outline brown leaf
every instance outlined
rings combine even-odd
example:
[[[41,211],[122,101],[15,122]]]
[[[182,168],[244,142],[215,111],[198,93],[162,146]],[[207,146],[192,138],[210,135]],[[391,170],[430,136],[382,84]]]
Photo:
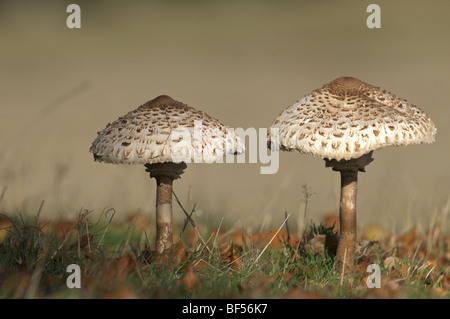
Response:
[[[321,256],[325,256],[325,245],[326,235],[318,235],[320,234],[316,235],[307,242],[306,247],[311,250],[312,253],[315,254],[320,254]]]
[[[284,299],[324,299],[326,298],[322,295],[318,293],[314,292],[309,292],[301,288],[297,287],[288,290],[281,298]]]
[[[74,236],[76,235],[76,231],[75,228],[77,223],[75,221],[63,220],[59,220],[55,222],[43,221],[39,223],[39,227],[43,232],[48,234],[51,233],[55,233],[58,238],[62,238],[63,239],[69,235]]]
[[[340,232],[339,216],[337,213],[331,212],[330,212],[323,217],[323,223],[327,229],[333,226],[334,225],[333,231],[339,234]]]
[[[287,283],[289,283],[291,280],[294,274],[293,272],[279,272],[276,276],[276,280],[281,280]]]
[[[125,286],[121,286],[119,287],[113,291],[102,296],[103,299],[137,299],[139,298],[138,294],[133,291],[129,288]]]
[[[404,244],[409,245],[413,243],[417,237],[418,233],[418,229],[417,226],[410,231],[397,238],[397,242],[400,243]]]
[[[236,256],[237,255],[232,255],[230,259],[229,265],[234,269],[237,270],[241,269],[242,265],[242,260],[241,258]]]
[[[232,238],[231,239],[234,245],[238,246],[242,248],[247,247],[251,247],[252,243],[252,238],[246,232],[240,231],[236,231],[232,234]]]
[[[127,222],[131,223],[135,220],[135,226],[134,226],[137,231],[142,232],[148,229],[149,227],[149,221],[147,217],[140,211],[132,211],[134,212],[129,212],[127,218]]]
[[[442,275],[441,281],[442,285],[443,288],[447,290],[450,290],[450,275]]]
[[[397,267],[401,265],[401,262],[399,258],[397,257],[389,256],[391,257],[386,257],[383,262],[384,267],[390,272]]]
[[[12,230],[13,225],[9,219],[9,218],[6,217],[0,214],[0,243],[4,239],[10,230]]]
[[[178,280],[178,284],[181,284],[188,292],[192,292],[195,287],[200,283],[200,281],[199,277],[192,264],[188,264],[184,270],[184,274],[182,278]]]
[[[194,249],[197,244],[199,240],[199,237],[197,231],[193,228],[191,228],[188,232],[185,238],[185,241],[187,245],[190,249]]]
[[[400,269],[399,272],[401,278],[406,278],[409,274],[410,276],[410,267],[406,264],[402,264]]]
[[[242,247],[232,244],[234,243],[227,242],[223,242],[219,248],[219,251],[223,262],[234,269],[239,269],[241,266],[241,259],[237,256],[236,255],[237,252],[242,252]]]
[[[374,294],[375,298],[384,299],[392,299],[399,298],[399,293],[401,292],[399,283],[397,279],[382,274],[380,277],[380,288],[367,288],[370,294]]]
[[[152,263],[162,265],[175,265],[181,263],[186,260],[188,254],[186,248],[180,240],[178,242],[170,247],[171,248],[165,249],[161,254],[158,250],[150,251],[147,250],[143,252],[142,256],[148,263]]]
[[[28,272],[18,272],[20,273],[15,273],[11,275],[3,282],[1,286],[2,290],[12,295],[13,298],[23,298],[30,284],[32,274]]]
[[[136,261],[133,254],[129,253],[129,254],[123,256],[116,260],[112,261],[109,266],[108,270],[104,273],[102,277],[102,281],[106,283],[110,283],[110,287],[119,285],[120,284],[127,279],[128,275],[135,270]]]
[[[267,292],[270,288],[272,283],[276,278],[268,276],[260,272],[256,272],[251,275],[245,284],[238,287],[239,291],[247,294],[249,298],[254,298],[259,299],[264,298]]]
[[[201,259],[197,261],[194,266],[195,270],[204,269],[206,269],[210,267],[210,265],[203,259]]]
[[[363,257],[370,261],[375,261],[380,250],[380,246],[378,242],[374,241],[363,240],[361,241],[356,242],[355,250],[355,254],[358,256]]]
[[[273,230],[271,231],[261,232],[252,235],[252,238],[255,243],[262,247],[266,246],[270,242],[269,247],[276,248],[281,247],[286,244],[293,247],[298,245],[299,241],[297,237],[292,234],[288,234],[286,230],[280,230],[277,234],[277,230]]]
[[[367,274],[367,269],[370,264],[366,259],[361,259],[363,260],[358,261],[358,263],[355,270],[357,275],[364,276]]]
[[[86,258],[93,260],[94,258],[94,252],[97,252],[97,250],[93,244],[92,245],[93,235],[91,234],[87,235],[83,235],[80,239],[78,244],[78,240],[69,246],[68,250],[78,250],[79,247],[81,249],[80,250]]]
[[[226,241],[219,246],[219,252],[222,259],[223,260],[228,262],[231,257],[232,253],[232,246],[230,242]]]
[[[448,292],[448,290],[444,288],[438,287],[433,287],[432,289],[432,293],[438,298],[443,298],[447,296]]]

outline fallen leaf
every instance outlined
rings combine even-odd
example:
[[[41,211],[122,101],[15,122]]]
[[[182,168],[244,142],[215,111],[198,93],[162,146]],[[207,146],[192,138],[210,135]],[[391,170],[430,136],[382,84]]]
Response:
[[[332,212],[327,214],[323,217],[323,223],[326,228],[330,228],[330,227],[334,226],[333,231],[339,234],[340,232],[339,214]]]
[[[178,284],[182,285],[188,292],[192,292],[195,287],[199,284],[200,284],[200,280],[198,275],[192,264],[188,264],[185,268],[184,270],[184,274],[182,278],[178,280]]]
[[[321,256],[325,256],[325,243],[326,235],[316,235],[308,241],[306,245],[307,248],[314,254],[320,254]]]
[[[397,242],[400,243],[404,244],[409,245],[413,243],[417,237],[418,233],[418,229],[417,226],[410,231],[397,238]]]
[[[393,268],[397,266],[401,265],[401,262],[399,258],[398,257],[390,256],[388,257],[386,257],[383,262],[384,267],[388,270],[388,272],[392,271]]]
[[[181,240],[176,243],[169,248],[160,253],[159,251],[155,250],[151,251],[145,250],[142,254],[142,256],[146,262],[151,263],[162,265],[174,265],[179,264],[186,260],[188,254],[186,248],[183,244]]]
[[[277,230],[273,230],[271,231],[262,232],[251,235],[251,238],[258,246],[263,247],[270,242],[269,247],[276,248],[284,246],[284,245],[295,246],[298,244],[299,240],[297,237],[292,234],[288,234],[286,230],[280,230],[277,234]]]
[[[134,226],[137,231],[142,232],[148,229],[149,227],[149,221],[147,217],[140,211],[133,211],[128,213],[127,218],[127,222],[130,223],[135,222]]]
[[[316,292],[309,292],[301,288],[297,287],[288,290],[281,298],[284,299],[326,299],[323,295]]]
[[[136,264],[136,261],[134,255],[133,256],[132,252],[121,257],[112,264],[110,270],[111,275],[115,275],[114,276],[118,281],[122,281],[127,277],[129,273],[133,271]]]
[[[370,264],[366,259],[361,259],[363,260],[359,260],[357,265],[355,269],[356,275],[362,276],[366,276],[367,274],[367,269]]]
[[[276,276],[276,280],[281,280],[287,283],[289,283],[291,280],[294,274],[294,272],[279,272]]]
[[[380,252],[381,248],[378,242],[374,241],[363,240],[361,241],[356,242],[355,249],[355,254],[361,258],[362,257],[366,258],[367,260],[372,261],[376,260],[377,256]]]
[[[1,243],[11,229],[12,230],[13,225],[9,219],[9,218],[6,217],[0,214],[0,241]]]
[[[232,255],[230,259],[229,266],[230,266],[234,269],[237,270],[241,269],[242,265],[242,260],[241,258],[236,256],[237,255]]]
[[[439,287],[433,287],[432,290],[432,292],[436,297],[441,298],[445,297],[449,292],[447,291],[449,290]]]
[[[240,231],[235,231],[232,235],[231,239],[234,245],[236,245],[243,248],[246,247],[251,247],[252,243],[252,238],[246,232]]]
[[[195,249],[195,247],[197,244],[199,240],[199,237],[197,231],[193,228],[191,228],[185,237],[185,241],[187,245],[190,249]]]
[[[10,275],[1,285],[2,291],[5,291],[12,296],[13,299],[19,299],[24,297],[30,285],[32,274],[29,272],[19,272]]]
[[[194,265],[194,268],[197,270],[202,269],[206,269],[210,267],[210,264],[203,259],[198,260]]]
[[[239,269],[241,265],[241,259],[237,256],[236,255],[237,252],[242,252],[242,247],[232,244],[234,243],[227,242],[223,242],[219,248],[219,251],[223,262],[234,269]]]
[[[400,286],[398,279],[393,278],[389,276],[381,274],[380,279],[380,288],[367,288],[370,294],[371,296],[372,294],[375,298],[384,299],[393,299],[400,298],[400,295],[399,295],[401,291]]]
[[[137,299],[139,298],[138,294],[133,291],[129,288],[125,286],[120,286],[113,291],[102,296],[102,299]]]

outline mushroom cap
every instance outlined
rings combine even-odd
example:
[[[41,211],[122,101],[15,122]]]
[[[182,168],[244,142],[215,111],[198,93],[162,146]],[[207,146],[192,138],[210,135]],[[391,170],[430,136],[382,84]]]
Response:
[[[359,157],[372,151],[391,145],[395,146],[434,142],[436,131],[434,123],[422,110],[391,93],[352,77],[340,77],[316,90],[283,111],[273,123],[268,138],[269,143],[275,149],[279,148],[288,151],[297,150],[302,153],[314,155],[329,159],[346,160]]]
[[[166,95],[161,95],[107,125],[105,129],[99,132],[89,151],[94,154],[94,160],[102,162],[117,164],[148,164],[172,162],[176,163],[183,162],[201,162],[212,163],[227,154],[243,153],[245,147],[240,138],[217,120],[202,112],[177,101]]]

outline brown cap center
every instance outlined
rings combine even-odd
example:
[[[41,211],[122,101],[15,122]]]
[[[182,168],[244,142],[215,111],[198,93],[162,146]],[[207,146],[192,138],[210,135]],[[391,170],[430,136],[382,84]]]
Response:
[[[331,93],[338,95],[342,95],[348,93],[353,94],[358,92],[362,90],[365,85],[366,84],[358,79],[351,77],[339,77],[330,83],[330,89]]]
[[[166,95],[160,95],[151,101],[152,103],[157,104],[167,104],[174,101],[170,96]]]

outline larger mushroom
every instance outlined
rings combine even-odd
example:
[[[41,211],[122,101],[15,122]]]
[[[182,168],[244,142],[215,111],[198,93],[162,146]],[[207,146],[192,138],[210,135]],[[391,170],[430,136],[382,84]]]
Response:
[[[161,95],[107,125],[105,129],[99,132],[90,149],[95,161],[116,164],[140,164],[144,165],[151,178],[155,178],[157,183],[156,200],[156,249],[160,252],[173,245],[172,206],[172,185],[174,180],[179,178],[186,167],[186,163],[211,163],[217,161],[226,154],[236,154],[244,151],[244,145],[240,138],[217,120],[204,113],[175,100],[168,96]]]
[[[366,166],[373,160],[372,155],[373,151],[391,145],[395,146],[434,142],[436,130],[434,123],[422,110],[391,93],[352,77],[340,77],[316,90],[288,108],[273,122],[268,140],[270,148],[288,151],[298,150],[303,153],[322,157],[326,161],[326,166],[340,172],[341,180],[340,219],[340,233],[336,257],[349,269],[353,269],[355,258],[356,228],[356,201],[358,172],[364,172]]]

